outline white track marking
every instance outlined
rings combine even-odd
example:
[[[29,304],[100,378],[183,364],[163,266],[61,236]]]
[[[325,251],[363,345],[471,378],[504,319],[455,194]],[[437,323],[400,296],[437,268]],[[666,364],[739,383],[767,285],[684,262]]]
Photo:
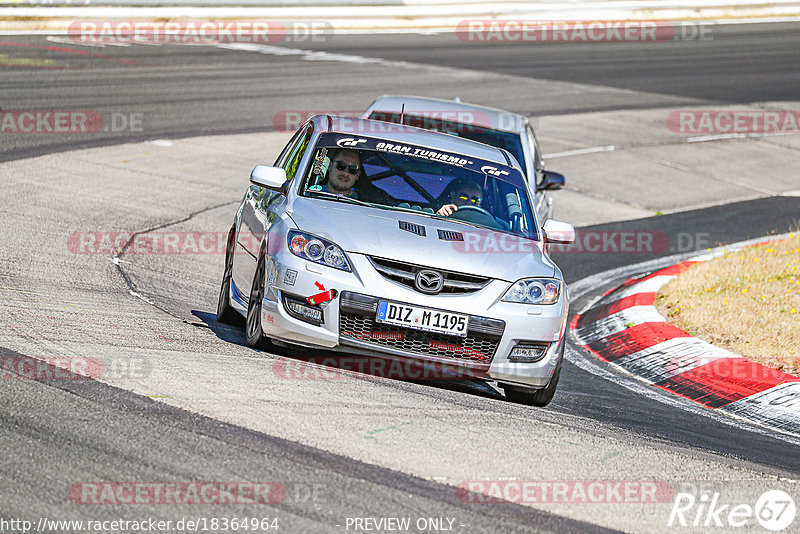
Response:
[[[550,159],[587,154],[602,152],[612,151],[616,150],[616,146],[611,145],[607,146],[592,147],[583,149],[579,149],[561,152],[549,154],[543,154],[543,158]]]
[[[795,135],[799,132],[793,131],[791,132],[764,132],[742,133],[721,134],[713,135],[689,137],[686,140],[687,143],[694,143],[730,139],[753,138],[769,137],[783,135]]]
[[[213,45],[218,48],[231,50],[255,52],[266,55],[283,56],[294,56],[306,61],[330,61],[357,64],[370,64],[396,68],[419,70],[431,70],[441,72],[447,72],[465,77],[479,77],[486,74],[477,71],[432,65],[414,63],[410,62],[368,57],[350,54],[343,54],[292,48],[262,44],[244,43],[222,43]]]
[[[131,47],[131,44],[126,42],[95,42],[85,41],[68,37],[64,37],[49,35],[46,38],[47,41],[56,43],[67,44],[78,46],[85,46],[102,48],[106,46],[127,47]]]

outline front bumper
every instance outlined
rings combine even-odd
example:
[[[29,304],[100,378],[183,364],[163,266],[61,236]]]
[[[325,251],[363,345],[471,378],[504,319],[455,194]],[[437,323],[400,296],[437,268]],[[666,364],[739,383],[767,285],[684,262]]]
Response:
[[[262,309],[262,329],[268,337],[309,347],[423,360],[467,369],[475,376],[533,387],[545,387],[557,367],[559,356],[558,345],[565,333],[567,313],[566,290],[557,305],[537,306],[501,302],[501,298],[511,283],[494,279],[482,289],[471,293],[426,295],[382,276],[364,255],[347,253],[354,272],[345,272],[301,259],[285,250],[267,258],[267,284]],[[388,300],[470,315],[466,339],[375,323],[378,300]],[[316,307],[322,311],[322,322],[304,320],[288,310],[285,303],[286,297],[302,300],[321,291],[320,287],[336,290],[337,297]],[[547,344],[548,348],[541,360],[530,363],[509,362],[509,354],[517,344]]]

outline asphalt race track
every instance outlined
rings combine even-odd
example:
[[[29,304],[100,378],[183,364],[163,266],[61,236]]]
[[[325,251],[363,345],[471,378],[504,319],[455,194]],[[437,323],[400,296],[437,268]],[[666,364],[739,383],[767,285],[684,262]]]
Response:
[[[1,109],[62,109],[66,100],[72,109],[88,108],[102,113],[146,113],[146,132],[110,131],[97,135],[21,136],[5,140],[0,148],[0,160],[15,159],[52,151],[132,140],[271,130],[275,114],[289,110],[361,111],[376,95],[388,93],[450,97],[459,96],[465,101],[491,102],[496,106],[531,115],[698,104],[724,104],[795,100],[800,79],[799,37],[796,24],[713,26],[712,40],[650,43],[535,44],[463,43],[453,35],[321,36],[322,42],[295,41],[285,47],[484,72],[479,83],[461,83],[462,76],[445,76],[441,70],[396,67],[389,79],[368,63],[307,61],[292,55],[247,54],[206,46],[74,47],[70,38],[58,37],[56,43],[37,37],[4,37],[3,51],[45,61],[39,68],[4,68]],[[568,89],[574,83],[603,86],[590,94]],[[491,83],[502,83],[502,91],[492,90]]]
[[[654,481],[718,492],[725,503],[754,502],[765,490],[780,489],[799,499],[800,437],[782,436],[711,412],[656,390],[641,395],[620,372],[612,382],[571,361],[593,358],[572,347],[554,402],[544,410],[509,404],[492,388],[465,382],[414,382],[382,379],[280,380],[273,366],[291,356],[249,350],[240,330],[217,324],[214,315],[223,255],[82,254],[69,245],[76,232],[226,232],[246,186],[247,171],[256,163],[270,164],[290,135],[281,128],[286,112],[338,111],[353,114],[384,93],[438,96],[494,105],[534,116],[549,168],[565,172],[569,188],[556,194],[556,215],[588,232],[660,232],[671,245],[655,252],[554,254],[569,282],[625,265],[797,229],[800,218],[797,135],[691,143],[667,129],[664,118],[673,109],[756,109],[777,103],[795,111],[800,79],[800,24],[714,26],[713,40],[641,44],[466,44],[449,35],[334,36],[320,43],[294,42],[275,47],[155,46],[82,46],[62,37],[1,36],[0,53],[27,62],[0,68],[0,110],[90,110],[104,116],[104,130],[89,134],[0,133],[0,214],[0,354],[4,357],[90,357],[117,371],[93,380],[0,380],[0,517],[8,519],[162,519],[240,517],[277,518],[284,532],[354,531],[353,518],[440,518],[456,532],[530,532],[668,531],[671,503],[467,502],[455,488],[464,481]],[[274,481],[287,492],[274,504],[85,504],[70,489],[91,481]],[[623,278],[611,278],[572,303],[573,313]],[[602,154],[579,151],[607,145],[617,147]]]

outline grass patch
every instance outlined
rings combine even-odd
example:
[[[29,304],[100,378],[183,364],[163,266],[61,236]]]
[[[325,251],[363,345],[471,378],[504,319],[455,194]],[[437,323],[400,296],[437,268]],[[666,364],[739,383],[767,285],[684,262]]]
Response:
[[[656,308],[671,322],[683,330],[714,344],[767,366],[800,377],[800,233],[793,233],[789,239],[725,253],[714,260],[698,263],[664,286],[656,295]]]

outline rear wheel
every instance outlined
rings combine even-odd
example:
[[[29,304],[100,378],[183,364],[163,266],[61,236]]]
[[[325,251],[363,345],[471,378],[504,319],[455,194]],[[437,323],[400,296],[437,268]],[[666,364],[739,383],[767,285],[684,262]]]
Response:
[[[263,251],[259,256],[248,302],[248,308],[245,329],[245,336],[247,344],[252,347],[258,348],[262,348],[267,345],[267,341],[264,336],[261,324],[261,314],[263,303],[265,283],[266,263]]]
[[[237,325],[243,324],[243,317],[230,304],[230,299],[235,241],[235,228],[232,228],[228,235],[224,271],[218,301],[218,305],[216,315],[218,322],[226,324]]]

